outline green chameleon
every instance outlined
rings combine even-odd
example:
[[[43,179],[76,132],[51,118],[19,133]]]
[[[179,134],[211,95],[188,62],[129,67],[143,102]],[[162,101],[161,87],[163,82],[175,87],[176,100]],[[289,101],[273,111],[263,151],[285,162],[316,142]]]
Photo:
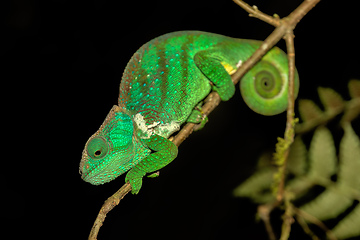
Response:
[[[200,110],[195,108],[213,90],[217,92],[223,101],[227,101],[234,95],[235,89],[230,76],[240,66],[242,62],[249,58],[260,45],[260,41],[231,38],[224,36],[210,33],[195,31],[181,31],[163,35],[152,40],[141,47],[132,57],[125,68],[120,86],[118,105],[113,106],[100,128],[86,143],[80,164],[80,172],[84,181],[97,185],[108,182],[128,171],[125,181],[130,183],[133,194],[137,194],[142,186],[142,179],[147,173],[151,173],[164,167],[176,158],[178,151],[177,146],[167,139],[171,134],[180,129],[180,125],[186,122],[202,123],[204,120]],[[282,112],[287,108],[288,74],[287,55],[275,46],[241,79],[240,88],[244,100],[251,109],[263,115],[274,115]],[[299,88],[299,80],[296,72],[296,96]]]

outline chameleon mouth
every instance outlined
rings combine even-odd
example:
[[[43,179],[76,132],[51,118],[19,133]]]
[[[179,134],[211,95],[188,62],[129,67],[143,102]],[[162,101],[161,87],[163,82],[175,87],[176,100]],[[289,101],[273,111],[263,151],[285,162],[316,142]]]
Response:
[[[101,164],[97,166],[91,168],[89,162],[88,164],[89,156],[85,155],[87,156],[84,156],[81,162],[79,171],[82,180],[89,183],[93,185],[100,185],[109,182],[113,179],[106,172],[102,171],[96,171],[100,169],[101,169]]]
[[[82,172],[81,175],[81,179],[85,181],[86,182],[91,183],[93,185],[99,185],[103,184],[107,182],[106,179],[99,178],[99,175],[101,174],[91,174],[94,172]]]
[[[85,181],[93,184],[91,180],[92,179],[95,177],[96,179],[96,177],[97,176],[92,174],[94,169],[90,169],[90,164],[87,162],[90,160],[88,155],[86,154],[84,154],[80,163],[79,172],[80,176],[81,174],[81,179]]]

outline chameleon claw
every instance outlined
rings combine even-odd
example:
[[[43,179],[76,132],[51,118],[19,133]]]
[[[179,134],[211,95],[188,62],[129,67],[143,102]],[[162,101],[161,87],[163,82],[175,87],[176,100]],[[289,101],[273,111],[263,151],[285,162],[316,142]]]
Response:
[[[156,172],[151,174],[146,177],[150,178],[154,178],[159,176],[160,172],[158,171]]]
[[[208,117],[206,115],[202,110],[201,106],[199,105],[195,107],[195,110],[199,111],[201,118],[200,116],[199,124],[196,124],[198,125],[194,127],[194,131],[201,130],[205,125],[208,121]]]

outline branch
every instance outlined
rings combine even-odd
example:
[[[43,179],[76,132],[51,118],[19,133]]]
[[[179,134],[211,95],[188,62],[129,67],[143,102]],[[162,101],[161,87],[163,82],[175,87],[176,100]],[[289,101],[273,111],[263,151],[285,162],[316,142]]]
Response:
[[[326,234],[328,239],[333,240],[337,240],[337,238],[334,234],[323,222],[311,215],[306,212],[294,207],[294,211],[297,216],[304,219],[309,222],[316,225],[323,230]]]
[[[309,227],[307,223],[304,219],[305,218],[303,218],[298,215],[295,216],[297,221],[302,228],[304,232],[314,240],[320,240],[320,239]]]
[[[284,195],[285,181],[285,176],[287,164],[288,154],[289,154],[290,146],[294,140],[294,109],[295,102],[294,93],[295,66],[295,57],[294,40],[294,36],[292,30],[288,30],[286,34],[285,33],[285,38],[287,49],[288,58],[289,76],[288,102],[286,127],[284,137],[286,143],[287,141],[287,148],[284,153],[284,161],[280,167],[279,172],[282,173],[280,178],[280,182],[279,182],[277,195],[276,197],[278,201],[282,201]]]
[[[100,229],[106,217],[107,213],[111,211],[113,208],[119,204],[120,200],[124,198],[127,193],[131,191],[131,187],[129,183],[125,183],[118,191],[106,200],[101,208],[95,221],[92,228],[88,238],[89,240],[93,240],[97,239],[97,236]]]
[[[277,200],[282,201],[284,194],[284,187],[287,158],[289,152],[289,148],[294,138],[294,87],[295,65],[295,59],[294,40],[293,30],[298,22],[305,16],[307,12],[311,10],[320,0],[306,0],[287,17],[280,20],[276,17],[272,17],[263,13],[256,8],[258,7],[252,7],[240,0],[233,0],[236,3],[247,11],[254,17],[261,19],[272,25],[277,26],[275,30],[265,39],[263,43],[248,60],[244,62],[241,68],[233,74],[234,83],[237,83],[250,68],[268,51],[282,38],[284,37],[286,42],[287,47],[289,71],[289,90],[288,99],[287,120],[284,138],[285,142],[280,143],[285,147],[278,158],[284,159],[279,164],[280,167],[279,172],[280,173],[277,192]]]
[[[240,68],[232,75],[233,80],[235,84],[240,81],[243,76],[256,62],[260,60],[262,56],[266,54],[277,42],[287,34],[292,33],[292,31],[296,26],[296,24],[321,0],[306,0],[295,9],[289,16],[284,18],[280,20],[276,17],[275,18],[265,14],[260,11],[255,7],[256,10],[252,7],[240,0],[232,0],[237,4],[245,10],[249,12],[252,16],[263,20],[272,25],[277,26],[275,30],[266,38],[262,44],[248,60],[244,62]]]
[[[257,211],[257,213],[261,220],[264,222],[265,228],[268,234],[269,240],[275,240],[277,239],[271,224],[270,219],[270,214],[274,208],[276,206],[272,204],[265,204],[263,205],[259,205]]]
[[[282,217],[283,219],[282,228],[281,233],[280,240],[286,240],[289,238],[291,230],[291,226],[294,222],[294,218],[293,217],[294,213],[293,206],[291,203],[291,196],[287,196],[284,198],[285,206],[285,212]]]
[[[281,239],[288,239],[293,221],[293,210],[288,196],[285,196],[285,181],[287,162],[290,146],[294,139],[294,129],[295,125],[294,112],[294,88],[295,66],[295,54],[293,28],[295,30],[296,24],[321,0],[306,0],[287,17],[284,18],[279,21],[278,17],[273,18],[259,11],[256,6],[251,7],[247,4],[240,0],[233,0],[252,16],[260,19],[276,27],[276,28],[272,33],[263,43],[257,51],[244,63],[243,68],[247,67],[248,62],[252,61],[256,61],[257,57],[265,53],[261,50],[269,51],[281,38],[285,38],[287,49],[289,73],[289,81],[287,118],[286,127],[284,135],[284,139],[279,139],[277,146],[276,158],[279,169],[276,175],[277,179],[277,192],[276,197],[277,201],[274,205],[280,204],[285,198],[285,212],[283,216],[283,221]],[[264,224],[265,223],[270,240],[274,237],[274,236],[270,222],[265,218]],[[240,80],[244,73],[239,70],[247,71],[249,69],[240,69],[232,76],[236,77],[236,82]]]
[[[241,6],[253,16],[269,23],[272,25],[277,26],[275,30],[264,41],[260,48],[256,50],[252,56],[246,61],[242,65],[232,76],[233,84],[237,84],[247,71],[267,53],[281,38],[290,33],[301,19],[319,0],[306,0],[286,18],[279,20],[278,17],[272,17],[265,14],[260,11],[255,7],[251,7],[245,3],[239,0],[234,0],[234,2]],[[95,221],[89,236],[89,240],[93,240],[97,239],[98,232],[104,221],[107,213],[110,212],[131,189],[130,184],[126,183],[113,195],[105,201]],[[205,100],[205,103],[202,108],[204,116],[208,116],[217,106],[221,101],[221,100],[217,92],[211,92]],[[181,130],[172,140],[176,146],[179,146],[192,132],[197,124],[187,123]],[[290,104],[294,102],[293,95],[289,94],[289,98],[292,97],[292,98],[289,104],[290,111],[294,112],[293,109],[293,104]],[[293,86],[293,79],[290,85]]]
[[[248,12],[250,17],[254,17],[259,19],[269,24],[275,26],[273,27],[278,27],[280,24],[280,20],[278,15],[274,13],[274,17],[272,17],[260,11],[257,6],[253,5],[252,7],[246,3],[240,0],[232,0],[246,11]]]

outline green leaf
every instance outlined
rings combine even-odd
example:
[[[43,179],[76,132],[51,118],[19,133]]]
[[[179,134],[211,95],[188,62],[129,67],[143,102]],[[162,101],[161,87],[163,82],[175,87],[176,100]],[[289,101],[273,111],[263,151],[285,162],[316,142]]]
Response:
[[[360,115],[360,97],[356,97],[358,98],[353,98],[349,101],[347,103],[346,108],[344,112],[344,114],[340,122],[343,124],[346,122],[350,122],[356,118]]]
[[[305,176],[303,177],[300,176],[290,180],[289,179],[286,185],[286,190],[289,192],[293,193],[295,196],[295,198],[299,198],[308,193],[309,189],[316,185],[313,181],[309,181],[310,179]]]
[[[311,100],[303,99],[301,99],[297,102],[299,102],[298,109],[299,109],[299,113],[303,122],[312,121],[320,119],[323,115],[323,113],[317,105]]]
[[[358,80],[352,79],[354,80],[350,80],[348,84],[349,92],[350,95],[352,99],[347,103],[346,109],[344,115],[341,120],[341,123],[348,122],[350,122],[360,115],[360,80]]]
[[[306,160],[307,152],[306,147],[301,138],[299,136],[294,139],[294,141],[291,146],[288,158],[288,163],[287,168],[289,171],[291,173],[298,176],[304,175],[306,172]]]
[[[349,95],[350,93],[351,98],[360,98],[360,80],[353,79],[349,81],[348,85],[349,91]]]
[[[336,166],[337,162],[336,151],[331,133],[326,127],[318,127],[315,132],[312,140],[310,145],[309,154],[309,175],[308,173],[309,178],[313,179],[317,181],[329,180],[332,175],[336,173]]]
[[[268,167],[259,170],[246,180],[240,185],[234,189],[233,194],[238,197],[249,197],[254,201],[258,203],[264,203],[272,201],[274,197],[270,189],[271,184],[273,180],[273,177],[277,169],[272,167]]]
[[[322,179],[313,176],[312,179],[319,181],[320,185],[328,185],[325,191],[312,201],[301,207],[302,210],[321,220],[325,220],[337,217],[340,214],[353,204],[355,191],[360,189],[360,180],[359,176],[360,162],[360,141],[349,123],[344,126],[345,133],[340,145],[340,156],[338,176],[338,181],[334,183],[325,180],[326,176],[331,176],[331,172],[335,170],[336,158],[335,146],[332,141],[331,133],[324,127],[318,128],[315,133],[310,148],[310,162],[312,163],[310,176],[316,174],[314,173],[320,174],[319,170],[321,169]],[[319,164],[319,158],[323,164],[327,159],[329,163],[329,166]]]
[[[342,98],[337,92],[330,88],[325,88],[319,87],[318,90],[319,97],[325,108],[325,110],[335,114],[341,112],[345,105],[345,103]]]
[[[338,184],[342,184],[350,188],[360,191],[360,177],[359,173],[360,169],[360,142],[359,138],[355,133],[350,124],[348,123],[343,126],[345,132],[340,144],[339,163]]]
[[[269,167],[273,166],[273,151],[268,150],[262,153],[261,154],[257,161],[257,168],[260,169],[267,167]]]
[[[299,100],[299,111],[304,123],[298,125],[298,132],[305,132],[327,122],[344,110],[344,114],[340,123],[344,130],[344,135],[340,142],[339,149],[339,154],[337,158],[336,149],[331,132],[324,126],[319,127],[315,130],[308,152],[305,145],[300,137],[296,137],[292,145],[288,156],[287,169],[293,178],[287,179],[286,184],[286,192],[291,193],[295,200],[307,193],[313,186],[319,185],[325,188],[321,194],[309,202],[298,208],[321,221],[336,218],[355,203],[360,201],[360,140],[352,128],[350,122],[360,115],[360,80],[350,80],[349,85],[350,101],[345,102],[339,94],[330,88],[319,88],[319,97],[325,108],[324,113],[312,100]],[[271,187],[277,174],[277,170],[269,165],[269,155],[267,154],[259,164],[259,170],[233,191],[235,196],[252,198],[256,202],[260,204],[274,202],[275,198],[271,191]],[[339,239],[360,236],[360,202],[333,228],[333,232]],[[276,147],[283,149],[285,142],[281,138]],[[332,178],[336,174],[336,183]]]
[[[353,199],[349,198],[347,195],[342,192],[340,187],[336,185],[328,187],[325,191],[312,201],[302,206],[300,209],[310,214],[320,220],[325,220],[337,217],[341,213],[343,212],[349,207],[353,204]]]
[[[310,166],[308,178],[321,185],[326,185],[331,181],[331,177],[336,171],[336,166],[337,162],[336,151],[331,133],[326,127],[318,127],[315,132],[309,150],[309,162]],[[337,216],[353,204],[353,199],[347,194],[344,193],[345,189],[339,185],[334,184],[327,187],[325,191],[312,201],[301,207],[302,210],[321,220],[331,219]]]
[[[360,236],[360,204],[358,204],[345,218],[336,225],[332,231],[336,236],[339,239],[344,239],[357,236]]]

